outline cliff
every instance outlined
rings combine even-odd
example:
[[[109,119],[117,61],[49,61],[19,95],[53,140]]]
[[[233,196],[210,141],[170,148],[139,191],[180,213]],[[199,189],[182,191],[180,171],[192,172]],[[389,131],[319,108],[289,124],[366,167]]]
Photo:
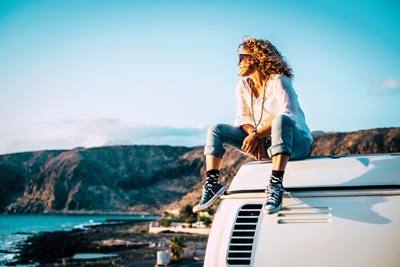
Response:
[[[200,196],[205,172],[203,147],[134,146],[115,146],[92,148],[78,148],[70,150],[42,151],[0,155],[0,212],[11,213],[51,213],[55,212],[88,213],[92,212],[105,213],[115,212],[132,213],[160,213],[166,209],[178,209],[185,203],[195,204]],[[400,152],[400,128],[384,128],[345,133],[316,134],[312,148],[311,156],[350,154],[391,153]],[[222,183],[228,184],[241,166],[252,159],[237,151],[228,147],[229,152],[224,162]]]

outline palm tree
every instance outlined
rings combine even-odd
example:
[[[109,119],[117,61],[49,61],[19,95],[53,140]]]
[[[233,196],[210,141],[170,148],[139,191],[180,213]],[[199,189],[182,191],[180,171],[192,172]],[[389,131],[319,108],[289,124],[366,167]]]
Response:
[[[186,246],[183,240],[181,240],[180,236],[175,236],[170,240],[170,244],[169,246],[171,255],[174,260],[178,261],[180,260],[182,255]]]

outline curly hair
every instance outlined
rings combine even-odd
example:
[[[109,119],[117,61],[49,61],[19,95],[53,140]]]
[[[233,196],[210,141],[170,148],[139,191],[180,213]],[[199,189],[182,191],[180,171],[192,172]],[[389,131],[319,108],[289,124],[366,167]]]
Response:
[[[277,49],[270,41],[263,39],[256,39],[245,35],[242,39],[242,43],[238,45],[237,52],[239,52],[240,48],[247,48],[250,52],[250,63],[257,65],[259,70],[266,76],[267,80],[271,79],[272,75],[277,74],[285,75],[290,78],[294,78],[293,72],[291,68],[282,55]]]

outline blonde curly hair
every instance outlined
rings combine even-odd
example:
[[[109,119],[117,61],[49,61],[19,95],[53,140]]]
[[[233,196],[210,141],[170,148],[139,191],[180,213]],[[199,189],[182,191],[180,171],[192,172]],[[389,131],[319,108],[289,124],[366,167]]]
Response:
[[[242,43],[238,45],[237,52],[239,53],[240,48],[245,48],[250,51],[250,63],[257,65],[258,69],[266,76],[267,80],[271,79],[272,75],[278,74],[288,76],[286,77],[292,78],[294,77],[293,72],[291,68],[282,55],[277,49],[270,41],[263,39],[256,39],[245,35],[242,39]]]

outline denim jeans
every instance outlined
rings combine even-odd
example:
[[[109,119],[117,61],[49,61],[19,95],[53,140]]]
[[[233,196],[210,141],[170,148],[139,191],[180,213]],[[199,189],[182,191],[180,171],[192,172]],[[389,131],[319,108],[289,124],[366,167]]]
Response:
[[[298,129],[293,121],[289,116],[283,115],[277,115],[272,122],[271,133],[270,138],[265,138],[264,143],[267,153],[267,157],[271,158],[276,155],[285,153],[290,155],[290,159],[299,159],[307,157],[309,155],[311,147],[310,142]],[[241,148],[244,140],[248,135],[239,127],[226,124],[217,124],[212,126],[208,129],[205,149],[204,150],[204,155],[212,155],[220,158],[224,158],[226,151],[224,145],[227,144],[244,153]]]

